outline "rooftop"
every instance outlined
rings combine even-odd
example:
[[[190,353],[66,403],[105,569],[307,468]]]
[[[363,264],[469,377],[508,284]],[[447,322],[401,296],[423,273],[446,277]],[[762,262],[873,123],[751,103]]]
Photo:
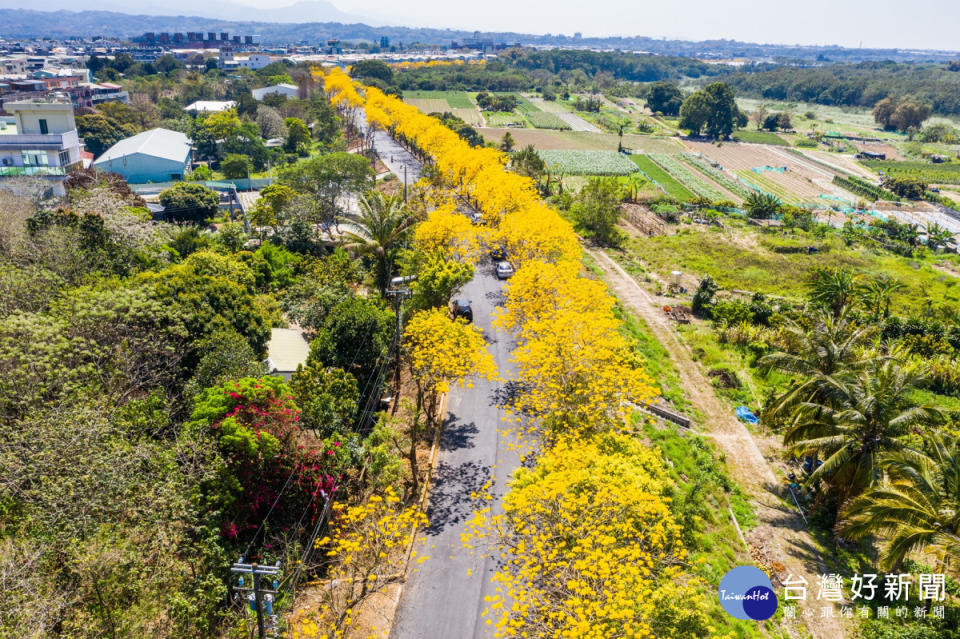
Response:
[[[155,128],[117,142],[95,161],[95,165],[139,153],[146,155],[163,158],[179,162],[184,161],[190,149],[190,144],[186,135],[179,132],[161,128]]]
[[[268,347],[268,366],[271,372],[295,372],[299,364],[305,364],[311,348],[299,329],[272,328],[271,337]]]

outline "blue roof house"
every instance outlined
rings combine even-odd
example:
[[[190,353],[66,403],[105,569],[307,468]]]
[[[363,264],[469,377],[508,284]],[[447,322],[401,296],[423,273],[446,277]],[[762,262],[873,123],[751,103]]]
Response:
[[[191,147],[188,137],[180,132],[159,128],[155,128],[117,142],[93,162],[93,167],[99,171],[116,173],[124,177],[128,183],[137,184],[152,182],[166,182],[184,179],[191,157]]]

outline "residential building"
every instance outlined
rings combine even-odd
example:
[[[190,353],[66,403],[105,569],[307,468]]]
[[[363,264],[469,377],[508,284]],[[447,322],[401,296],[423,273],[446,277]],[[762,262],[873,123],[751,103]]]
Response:
[[[247,68],[255,71],[264,68],[273,62],[271,56],[263,54],[251,54],[245,58],[235,58],[234,60],[239,67]]]
[[[220,112],[235,107],[237,103],[234,101],[197,101],[183,108],[185,111],[192,114]]]
[[[284,83],[251,90],[255,100],[259,101],[263,100],[266,95],[277,94],[295,98],[298,94],[298,88],[296,85]]]
[[[191,153],[190,141],[185,134],[167,129],[155,128],[122,140],[112,146],[93,162],[93,167],[99,171],[116,173],[122,176],[131,184],[174,181],[183,179],[190,163]]]
[[[0,178],[22,176],[38,176],[50,179],[54,184],[54,193],[63,194],[62,180],[72,170],[82,166],[82,143],[77,133],[72,104],[66,96],[49,96],[44,98],[37,98],[6,102],[3,108],[13,116],[0,119]]]

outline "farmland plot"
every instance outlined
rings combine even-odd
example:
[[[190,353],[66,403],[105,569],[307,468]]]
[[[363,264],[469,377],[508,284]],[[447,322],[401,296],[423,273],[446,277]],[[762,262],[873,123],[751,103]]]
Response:
[[[660,154],[649,154],[650,158],[658,165],[677,179],[686,187],[697,195],[713,200],[729,199],[730,194],[721,190],[711,181],[694,172],[679,162],[675,156]]]
[[[644,174],[648,178],[656,184],[668,195],[682,201],[687,201],[695,198],[695,194],[679,182],[646,155],[633,155],[629,158]]]
[[[602,175],[606,176],[629,175],[637,170],[635,164],[622,154],[612,151],[540,151],[539,154],[548,167],[556,167],[565,173],[572,175]]]
[[[405,102],[414,106],[422,112],[427,114],[436,112],[440,113],[453,111],[445,99],[431,98],[405,98]]]
[[[728,144],[717,145],[701,142],[687,141],[687,146],[719,164],[740,181],[776,196],[785,202],[793,204],[815,204],[825,206],[838,198],[844,202],[849,202],[850,195],[831,182],[835,173],[824,167],[805,160],[785,150],[770,146],[747,144]]]
[[[480,133],[488,140],[499,143],[505,132],[509,130],[519,149],[532,144],[536,149],[549,150],[610,150],[615,152],[618,148],[619,138],[616,134],[550,130],[542,129],[523,129],[513,128],[507,129],[502,128],[479,128]],[[623,145],[631,149],[654,153],[680,153],[683,149],[678,142],[670,138],[660,138],[652,136],[623,135]]]

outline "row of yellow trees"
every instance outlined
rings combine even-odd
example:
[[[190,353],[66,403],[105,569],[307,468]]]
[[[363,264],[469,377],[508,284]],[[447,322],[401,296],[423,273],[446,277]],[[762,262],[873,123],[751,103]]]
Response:
[[[473,148],[435,119],[372,87],[365,88],[363,99],[346,74],[334,69],[323,77],[334,104],[355,106],[362,101],[368,121],[414,146],[431,161],[451,200],[430,213],[417,231],[417,241],[452,258],[471,261],[480,256],[475,228],[453,210],[454,202],[470,203],[487,221],[486,242],[503,246],[518,270],[507,287],[505,305],[496,322],[519,338],[514,355],[521,391],[512,407],[516,415],[542,425],[544,448],[533,468],[517,470],[503,505],[503,514],[477,513],[486,526],[478,528],[471,543],[491,532],[505,565],[497,574],[498,592],[488,603],[489,622],[500,636],[603,637],[701,636],[711,631],[697,585],[682,566],[686,556],[668,499],[670,484],[659,456],[637,443],[628,426],[633,404],[651,401],[657,392],[621,336],[612,298],[601,283],[582,277],[579,242],[570,224],[539,199],[532,180],[506,171],[506,155],[492,148]]]

